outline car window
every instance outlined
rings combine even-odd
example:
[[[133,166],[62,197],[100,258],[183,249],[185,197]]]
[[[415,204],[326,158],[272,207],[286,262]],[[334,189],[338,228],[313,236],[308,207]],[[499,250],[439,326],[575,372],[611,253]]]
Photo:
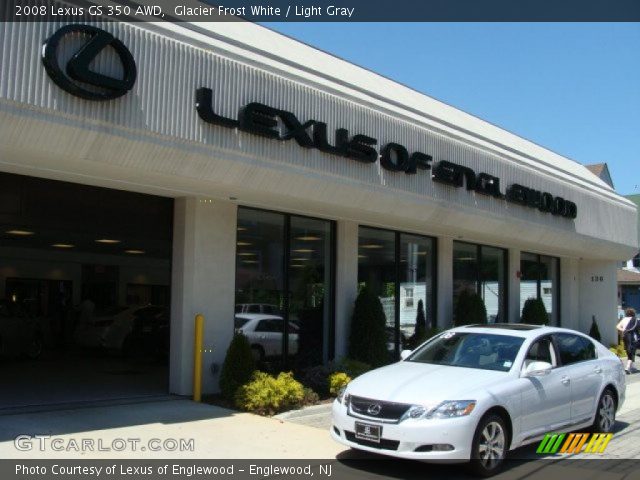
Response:
[[[539,361],[550,363],[553,367],[557,365],[555,357],[555,353],[553,350],[553,345],[550,337],[544,337],[535,341],[530,347],[525,358],[524,367],[526,367],[530,362]]]
[[[524,338],[504,335],[477,333],[455,332],[449,331],[439,335],[408,356],[407,361],[432,364],[501,371],[510,371]]]
[[[235,306],[235,313],[242,313],[243,306],[240,304],[239,304]]]
[[[234,321],[234,328],[237,329],[242,328],[249,320],[245,318],[240,318],[242,317],[238,318],[235,318]]]
[[[254,304],[252,304],[247,306],[247,312],[250,313],[261,313],[260,310],[260,305]]]
[[[267,320],[261,320],[256,327],[255,332],[282,332],[282,320],[276,319],[269,319]]]
[[[595,345],[587,338],[577,335],[565,333],[559,333],[554,335],[558,349],[561,363],[563,365],[568,365],[583,361],[591,360],[596,358],[595,349]]]

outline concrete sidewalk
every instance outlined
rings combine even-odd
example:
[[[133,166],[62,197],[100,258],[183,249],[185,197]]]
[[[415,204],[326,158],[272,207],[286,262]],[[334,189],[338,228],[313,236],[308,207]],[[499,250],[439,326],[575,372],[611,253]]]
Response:
[[[344,448],[332,440],[326,430],[235,411],[182,399],[171,399],[166,401],[22,414],[0,416],[0,458],[152,458],[275,459],[335,458]],[[15,436],[24,435],[49,435],[59,437],[62,445],[66,445],[72,439],[79,443],[84,439],[101,440],[103,445],[112,446],[115,439],[139,439],[139,449],[134,453],[129,449],[122,451],[90,451],[86,452],[39,450],[35,441],[33,451],[19,451],[14,444]],[[147,446],[150,439],[194,439],[194,451],[151,452]]]

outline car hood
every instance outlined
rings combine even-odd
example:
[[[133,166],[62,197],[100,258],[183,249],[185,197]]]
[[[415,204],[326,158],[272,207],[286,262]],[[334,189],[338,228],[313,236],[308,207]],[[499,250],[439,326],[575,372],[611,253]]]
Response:
[[[475,400],[480,390],[485,390],[495,384],[505,380],[508,376],[507,372],[427,364],[403,361],[364,374],[350,382],[348,389],[348,394],[373,399],[394,402],[434,406],[446,400]]]

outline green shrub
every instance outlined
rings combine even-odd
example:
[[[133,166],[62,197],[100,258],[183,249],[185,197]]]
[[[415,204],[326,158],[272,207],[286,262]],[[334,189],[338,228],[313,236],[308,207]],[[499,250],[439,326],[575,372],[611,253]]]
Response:
[[[336,396],[340,390],[348,384],[352,380],[346,373],[342,372],[335,372],[330,375],[328,380],[329,386],[329,391],[332,396]]]
[[[220,373],[220,388],[223,396],[232,402],[236,392],[239,387],[249,381],[255,368],[255,362],[249,341],[244,335],[238,333],[234,335],[227,351]]]
[[[487,324],[487,314],[483,299],[478,294],[469,290],[462,290],[458,296],[454,309],[454,326],[478,324]]]
[[[422,343],[426,339],[427,331],[427,324],[423,301],[421,298],[418,302],[417,312],[416,317],[414,334],[409,338],[408,345],[409,348],[414,349],[418,345]]]
[[[386,318],[379,298],[368,288],[364,288],[357,297],[353,314],[349,342],[349,355],[352,359],[367,363],[373,367],[381,366],[389,362],[389,355],[386,345]]]
[[[609,349],[610,351],[620,357],[626,358],[626,353],[623,342],[622,341],[617,345],[611,345]]]
[[[545,306],[541,298],[530,298],[525,301],[525,303],[523,307],[521,319],[522,323],[537,325],[544,325],[548,323],[549,319]]]
[[[341,360],[336,366],[335,371],[341,371],[346,373],[349,377],[353,379],[362,374],[367,372],[372,369],[371,365],[351,358],[346,357]]]
[[[601,337],[597,323],[596,319],[594,314],[594,316],[592,316],[592,324],[589,332],[589,336],[595,340],[599,342],[601,341]]]
[[[303,393],[304,391],[302,403],[303,406],[312,405],[316,404],[320,400],[319,396],[315,391],[310,388],[304,386]]]
[[[305,395],[305,391],[303,385],[294,379],[291,372],[281,372],[276,378],[264,372],[256,371],[253,374],[250,382],[241,386],[237,391],[235,397],[235,405],[240,409],[264,415],[272,415],[285,410],[302,406]]]
[[[325,399],[329,396],[329,388],[327,380],[328,378],[335,370],[331,363],[324,365],[317,365],[312,367],[308,367],[298,371],[296,376],[303,385],[311,389]]]

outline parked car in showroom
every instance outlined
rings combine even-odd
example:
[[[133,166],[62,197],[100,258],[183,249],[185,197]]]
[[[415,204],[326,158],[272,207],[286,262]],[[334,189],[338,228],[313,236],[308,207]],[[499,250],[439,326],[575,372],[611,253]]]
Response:
[[[283,345],[283,330],[284,322],[282,317],[277,315],[259,314],[252,314],[235,314],[235,331],[246,336],[249,341],[256,360],[262,360],[268,357],[272,357],[282,355]],[[299,328],[295,323],[290,321],[289,323],[288,350],[289,355],[295,355],[298,350],[298,334]]]
[[[19,303],[0,300],[0,357],[15,357],[24,355],[32,359],[36,359],[41,355],[43,346],[43,336],[37,319],[29,313],[29,309]]]
[[[135,307],[127,310],[116,316],[111,324],[104,330],[101,340],[101,346],[107,350],[119,352],[127,356],[134,356],[140,354],[153,354],[164,355],[168,352],[169,332],[169,313],[167,307],[154,305],[148,305],[141,307]]]
[[[457,327],[435,336],[412,352],[402,351],[402,361],[369,372],[356,378],[339,394],[332,407],[333,423],[331,434],[335,440],[350,447],[396,457],[428,461],[469,462],[476,474],[487,476],[497,473],[510,450],[538,441],[548,432],[566,432],[589,428],[599,432],[612,432],[615,416],[625,397],[625,374],[620,360],[602,345],[581,333],[563,328],[517,324],[491,324]]]

